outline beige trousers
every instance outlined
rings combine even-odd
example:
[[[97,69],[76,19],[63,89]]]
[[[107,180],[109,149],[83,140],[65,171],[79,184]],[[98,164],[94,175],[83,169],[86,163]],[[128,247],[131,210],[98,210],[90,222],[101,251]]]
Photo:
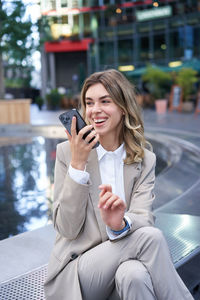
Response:
[[[115,242],[107,241],[86,252],[80,257],[78,271],[82,294],[84,300],[162,300],[172,300],[176,299],[183,300],[193,300],[192,296],[182,281],[175,269],[171,259],[167,244],[160,230],[153,227],[142,227],[126,237]]]

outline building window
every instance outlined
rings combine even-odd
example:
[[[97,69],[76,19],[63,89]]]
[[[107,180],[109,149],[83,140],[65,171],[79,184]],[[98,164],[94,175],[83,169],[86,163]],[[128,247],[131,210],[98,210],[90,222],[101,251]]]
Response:
[[[114,63],[114,43],[111,41],[107,42],[101,42],[99,45],[100,61],[100,65],[108,66],[108,67],[113,65]]]
[[[67,7],[67,0],[61,0],[61,7]]]
[[[55,10],[56,8],[56,0],[50,0],[50,9]]]
[[[82,0],[82,5],[85,7],[99,6],[99,1],[97,0]]]
[[[142,34],[142,33],[146,33],[150,31],[151,30],[149,22],[143,22],[145,23],[138,24],[137,28],[138,26],[138,32]]]
[[[127,64],[132,63],[133,51],[133,41],[131,40],[119,40],[118,43],[118,54],[119,64]]]
[[[200,28],[194,28],[194,49],[193,47],[194,52],[194,56],[199,56],[200,54],[199,40],[200,34]]]
[[[147,36],[143,37],[140,37],[139,40],[139,60],[144,61],[142,62],[148,61],[149,57],[149,37]]]
[[[90,37],[91,35],[91,29],[90,14],[88,13],[84,13],[83,17],[84,16],[83,20],[84,18],[84,24],[83,28],[84,32],[84,37]]]
[[[170,37],[170,59],[174,59],[178,58],[183,57],[184,53],[184,32],[183,27],[180,27],[177,31],[171,32]]]
[[[166,46],[165,40],[165,36],[164,34],[160,34],[158,35],[154,35],[153,39],[154,43],[154,59],[163,59],[165,58]]]

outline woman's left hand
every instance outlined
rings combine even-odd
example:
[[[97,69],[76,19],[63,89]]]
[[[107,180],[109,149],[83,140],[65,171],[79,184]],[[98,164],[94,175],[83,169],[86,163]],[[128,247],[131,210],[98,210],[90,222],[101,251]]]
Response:
[[[98,206],[100,210],[101,214],[101,216],[105,224],[113,230],[117,231],[122,229],[125,225],[125,223],[123,219],[126,207],[126,205],[123,200],[116,195],[112,193],[112,187],[109,185],[100,185],[99,188],[101,191],[99,197],[99,202]]]

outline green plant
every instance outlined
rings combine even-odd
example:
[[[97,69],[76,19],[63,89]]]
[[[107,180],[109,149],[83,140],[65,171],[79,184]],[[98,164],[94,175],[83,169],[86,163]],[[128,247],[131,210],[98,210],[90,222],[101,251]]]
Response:
[[[52,89],[46,96],[47,101],[49,109],[53,109],[54,110],[60,107],[61,105],[61,101],[63,97],[63,95],[59,93],[58,89]]]
[[[36,96],[35,102],[38,106],[39,110],[41,110],[44,103],[44,99],[42,97],[38,96],[37,98]]]
[[[21,1],[10,1],[8,6],[8,1],[4,0],[0,0],[0,98],[3,99],[5,92],[5,83],[10,84],[14,86],[30,86],[31,76],[31,72],[30,68],[32,68],[31,56],[34,50],[37,48],[36,43],[32,35],[34,27],[30,19],[25,17],[26,13],[26,5]],[[5,82],[6,80],[5,74],[7,73],[7,69],[11,71],[12,77],[9,81]]]
[[[198,81],[197,76],[197,71],[196,71],[191,68],[182,68],[177,74],[175,78],[175,82],[182,88],[183,96],[183,101],[188,101],[189,96],[190,96],[194,89],[194,84]]]
[[[142,77],[143,81],[147,83],[147,86],[149,90],[151,95],[153,96],[154,100],[159,99],[165,98],[166,93],[170,90],[171,82],[172,84],[172,79],[170,74],[163,71],[159,68],[158,67],[148,66],[146,71],[143,75]]]

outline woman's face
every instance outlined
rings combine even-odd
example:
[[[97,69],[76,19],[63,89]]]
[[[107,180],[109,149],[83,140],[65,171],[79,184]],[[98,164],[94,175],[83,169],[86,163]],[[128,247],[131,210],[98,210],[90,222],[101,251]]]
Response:
[[[90,124],[94,127],[95,131],[99,134],[100,138],[102,137],[119,138],[122,126],[122,118],[123,114],[122,109],[117,106],[113,101],[105,88],[100,82],[91,86],[87,91],[85,95],[86,113],[86,117]]]

